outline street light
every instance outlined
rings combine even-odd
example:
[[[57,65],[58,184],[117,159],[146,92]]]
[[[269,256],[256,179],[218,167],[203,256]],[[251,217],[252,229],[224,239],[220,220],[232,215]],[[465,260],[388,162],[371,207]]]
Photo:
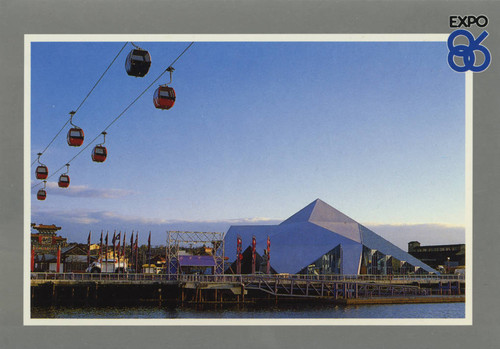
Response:
[[[450,274],[450,257],[447,257],[447,274]]]

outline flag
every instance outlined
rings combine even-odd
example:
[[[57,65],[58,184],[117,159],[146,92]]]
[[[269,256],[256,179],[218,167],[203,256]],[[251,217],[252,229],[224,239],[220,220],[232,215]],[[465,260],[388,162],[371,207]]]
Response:
[[[123,259],[124,265],[125,268],[125,262],[126,254],[125,256],[126,240],[126,232],[124,232],[123,241],[123,246],[121,255]]]
[[[117,260],[119,263],[120,259],[120,254],[121,250],[120,252],[121,238],[121,231],[117,234],[116,238],[117,242]]]
[[[123,237],[123,242],[122,255],[124,258],[125,254],[126,240],[126,233],[125,231]]]
[[[108,254],[108,232],[107,232],[105,240],[106,247],[105,248],[105,253],[106,259],[105,257],[106,262],[105,267],[105,272],[107,272],[107,268]]]
[[[266,263],[266,273],[269,274],[270,274],[270,247],[271,245],[270,238],[268,235],[267,240],[267,247],[266,254],[267,258]]]
[[[149,232],[148,243],[148,264],[150,264],[151,254],[151,232]]]
[[[113,259],[117,258],[116,257],[116,249],[115,251],[116,243],[116,231],[114,231],[113,238],[112,237],[113,249]]]
[[[34,270],[35,260],[35,249],[36,248],[32,247],[31,254],[31,272],[35,271]]]
[[[88,246],[87,261],[87,265],[90,265],[90,249],[91,235],[91,231],[89,231],[88,240],[88,244],[87,248]]]
[[[102,260],[103,244],[103,231],[101,231],[100,242],[99,259],[102,264]]]
[[[137,231],[135,241],[135,271],[137,274],[138,270],[138,238],[139,234]]]
[[[57,252],[57,257],[56,272],[59,273],[60,271],[61,254],[61,248],[59,244]]]
[[[130,256],[129,261],[130,259],[130,265],[132,266],[134,265],[133,260],[133,250],[134,236],[133,232],[132,232],[130,240]]]

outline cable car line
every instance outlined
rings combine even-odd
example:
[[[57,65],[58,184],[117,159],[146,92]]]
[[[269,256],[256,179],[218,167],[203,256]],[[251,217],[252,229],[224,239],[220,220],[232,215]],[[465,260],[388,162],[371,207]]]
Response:
[[[113,64],[124,49],[128,43],[129,42],[126,42],[111,62],[91,89],[74,112],[75,114],[81,108],[87,99],[96,87]],[[43,155],[45,152],[55,140],[58,136],[65,128],[67,124],[71,121],[71,118],[66,121],[66,122],[45,148],[41,153]],[[31,165],[32,167],[36,162],[37,160],[34,160]]]
[[[66,166],[67,166],[77,157],[92,144],[116,122],[120,117],[124,115],[124,113],[152,87],[166,72],[171,72],[173,69],[172,65],[179,60],[179,59],[195,42],[191,42],[184,50],[165,70],[150,84],[146,87],[144,91],[139,94],[113,121],[109,124],[93,139],[74,156],[62,166],[51,175],[46,178],[49,179],[60,171]],[[31,187],[32,189],[36,187],[42,183],[40,182]]]

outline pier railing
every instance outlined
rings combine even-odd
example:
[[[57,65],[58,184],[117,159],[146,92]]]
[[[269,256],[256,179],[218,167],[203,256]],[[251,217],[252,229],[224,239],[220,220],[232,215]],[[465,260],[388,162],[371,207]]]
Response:
[[[465,282],[465,275],[450,275],[324,275],[278,274],[253,274],[234,275],[230,274],[224,275],[166,274],[117,273],[68,273],[34,272],[30,274],[32,280],[85,281],[146,281],[157,282],[168,281],[220,283],[246,283],[259,280],[322,281],[353,282],[367,282],[397,284],[401,283],[405,284],[414,282],[419,283],[457,282]]]

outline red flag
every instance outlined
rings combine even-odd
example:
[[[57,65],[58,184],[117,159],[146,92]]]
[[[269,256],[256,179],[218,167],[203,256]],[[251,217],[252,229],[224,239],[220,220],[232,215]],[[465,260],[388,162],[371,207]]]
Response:
[[[237,274],[241,274],[241,261],[243,258],[241,253],[242,247],[242,241],[240,237],[241,236],[237,236],[237,255],[236,264],[237,262],[236,268],[236,272]]]
[[[34,247],[32,247],[31,254],[31,272],[35,271],[34,270],[35,255],[35,251]]]
[[[57,253],[57,257],[56,272],[58,273],[60,272],[60,268],[61,254],[61,250],[59,245],[58,247]]]
[[[267,251],[266,256],[267,254],[266,269],[266,273],[269,274],[270,274],[270,247],[271,245],[270,238],[268,235],[267,240]]]
[[[256,268],[256,239],[254,235],[252,238],[252,274],[255,274]]]

